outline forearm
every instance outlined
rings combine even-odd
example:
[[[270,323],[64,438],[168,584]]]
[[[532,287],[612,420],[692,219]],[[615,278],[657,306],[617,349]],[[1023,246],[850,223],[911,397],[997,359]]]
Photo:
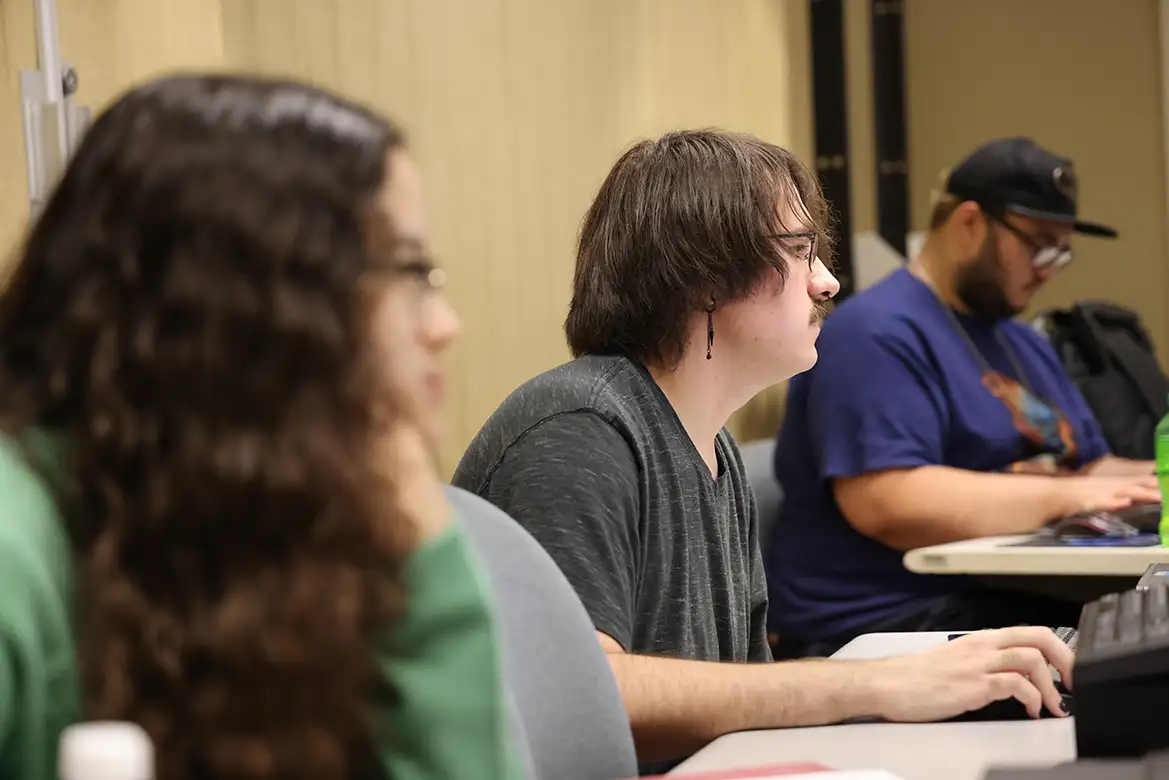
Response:
[[[878,705],[870,683],[876,676],[866,662],[806,661],[760,664],[716,663],[610,653],[611,663],[627,709],[641,761],[655,761],[687,755],[724,734],[751,729],[831,724],[855,717],[878,714]]]
[[[976,472],[940,466],[927,466],[909,470],[862,477],[886,481],[862,492],[846,517],[868,515],[854,524],[865,533],[896,549],[907,550],[938,544],[980,537],[1031,532],[1053,519],[1074,511],[1060,487],[1060,478],[1054,477]]]

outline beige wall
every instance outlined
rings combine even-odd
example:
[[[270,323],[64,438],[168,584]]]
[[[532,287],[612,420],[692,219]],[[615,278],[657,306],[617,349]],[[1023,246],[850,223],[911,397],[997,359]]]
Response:
[[[222,63],[223,47],[219,0],[57,0],[62,55],[73,63],[80,76],[78,101],[97,110],[127,86],[157,73],[175,68],[216,67]],[[5,172],[0,178],[0,257],[5,259],[22,234],[27,218],[26,168],[19,105],[19,71],[37,69],[37,58],[33,0],[0,0],[0,65],[3,69],[3,81],[0,85],[0,171]],[[5,269],[5,261],[0,259],[0,272]]]
[[[793,125],[793,101],[807,101],[807,89],[791,89],[792,56],[806,56],[806,47],[789,48],[790,31],[805,29],[787,10],[803,4],[766,0],[594,0],[585,3],[530,0],[234,0],[224,5],[225,55],[229,65],[303,77],[347,92],[388,112],[407,126],[428,180],[434,249],[450,272],[450,294],[465,323],[465,334],[451,355],[451,433],[444,449],[445,467],[451,469],[471,436],[500,401],[521,381],[567,358],[561,326],[568,301],[574,237],[580,219],[605,172],[624,146],[638,138],[677,127],[711,125],[750,130],[782,144],[810,136],[809,125]],[[749,426],[760,417],[775,419],[773,396],[742,414],[738,424]]]
[[[877,227],[875,148],[873,90],[871,64],[871,47],[870,0],[844,0],[845,15],[846,87],[848,95],[849,132],[848,141],[851,166],[850,197],[854,233],[875,231]]]

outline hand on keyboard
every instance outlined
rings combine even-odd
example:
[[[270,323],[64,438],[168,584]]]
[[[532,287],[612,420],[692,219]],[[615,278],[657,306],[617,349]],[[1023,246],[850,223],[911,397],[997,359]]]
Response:
[[[1072,683],[1073,651],[1048,627],[1015,627],[972,633],[922,653],[886,659],[880,671],[885,677],[879,687],[883,693],[877,714],[890,721],[921,722],[942,720],[983,707],[995,701],[1011,698],[1019,699],[1032,717],[1039,717],[1044,706],[1055,716],[1065,716],[1062,694],[1056,688],[1048,663],[1057,670],[1069,691]]]
[[[1067,514],[1075,514],[1099,511],[1114,511],[1142,503],[1157,503],[1161,498],[1156,477],[1152,475],[1109,477],[1098,476],[1070,477],[1062,480],[1060,489],[1067,503]]]

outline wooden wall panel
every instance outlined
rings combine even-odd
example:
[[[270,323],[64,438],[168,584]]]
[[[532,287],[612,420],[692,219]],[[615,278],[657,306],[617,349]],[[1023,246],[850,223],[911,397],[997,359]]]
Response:
[[[4,171],[0,178],[0,285],[6,276],[11,259],[27,219],[27,181],[20,107],[19,70],[36,68],[36,49],[32,1],[19,0],[0,0],[0,65],[3,69],[3,80],[0,84],[0,171]]]
[[[850,198],[854,233],[876,231],[877,223],[873,84],[872,80],[870,0],[845,0],[846,87],[848,94],[849,135],[848,139],[851,168]]]
[[[76,67],[80,80],[78,101],[98,112],[109,100],[136,82],[163,72],[176,69],[218,67],[222,62],[223,47],[219,0],[57,0],[61,54]],[[4,270],[24,231],[27,219],[27,191],[19,96],[19,71],[37,69],[33,0],[0,0],[0,62],[3,68],[3,84],[0,88],[0,169],[6,173],[0,177],[0,273]]]
[[[222,61],[223,52],[220,7],[218,0],[57,0],[62,55],[74,63],[80,77],[79,101],[98,111],[110,100],[134,84],[168,71],[196,68],[218,68]]]
[[[789,4],[782,0],[595,0],[586,3],[539,0],[225,0],[223,10],[225,63],[230,67],[303,77],[369,103],[403,123],[426,175],[434,250],[450,271],[450,293],[466,328],[451,356],[451,427],[443,450],[444,468],[451,470],[469,439],[507,393],[529,377],[568,358],[561,327],[569,296],[574,242],[581,217],[609,167],[627,143],[677,127],[716,125],[751,131],[784,144],[793,134],[790,48]],[[772,418],[756,427],[774,431],[775,397],[762,399],[745,419]]]
[[[451,353],[451,431],[442,455],[449,470],[486,416],[521,381],[567,358],[561,327],[569,296],[574,241],[580,220],[606,171],[625,146],[640,138],[680,127],[719,126],[750,131],[808,154],[811,136],[804,76],[807,72],[806,13],[802,3],[770,0],[596,0],[585,2],[536,0],[58,0],[62,50],[81,73],[80,100],[97,110],[133,83],[167,70],[220,67],[294,76],[342,91],[393,116],[405,126],[426,173],[435,251],[450,271],[450,293],[465,322],[465,335]],[[32,0],[0,0],[0,40],[5,73],[0,112],[0,164],[17,173],[0,183],[0,246],[9,246],[22,231],[26,212],[17,86],[19,69],[36,67]],[[735,430],[747,437],[772,434],[782,407],[782,390],[766,393],[735,419]]]

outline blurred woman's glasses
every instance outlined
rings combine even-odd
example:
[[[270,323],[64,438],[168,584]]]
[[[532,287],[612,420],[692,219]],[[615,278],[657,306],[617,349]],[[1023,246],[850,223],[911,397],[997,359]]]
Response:
[[[446,273],[429,258],[422,257],[417,259],[405,262],[400,261],[391,264],[390,273],[396,277],[410,280],[417,286],[420,292],[429,293],[441,291],[445,287],[446,281]]]
[[[423,317],[445,286],[447,277],[445,271],[437,266],[433,259],[424,253],[418,252],[388,257],[367,270],[363,277],[363,282],[387,292],[392,291],[409,301],[409,305],[415,314]]]

